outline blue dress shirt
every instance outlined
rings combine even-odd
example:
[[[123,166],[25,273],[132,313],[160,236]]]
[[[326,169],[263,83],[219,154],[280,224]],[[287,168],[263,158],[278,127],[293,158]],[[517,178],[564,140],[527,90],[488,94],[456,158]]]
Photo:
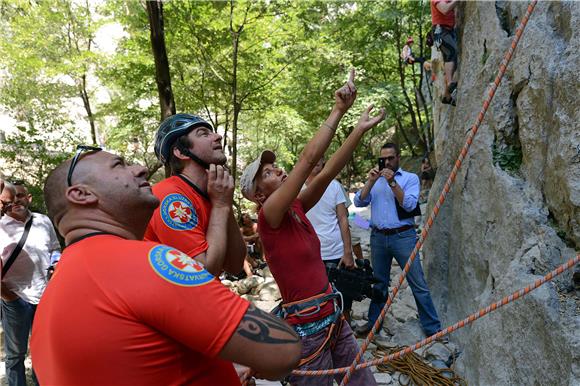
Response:
[[[362,190],[357,192],[354,198],[354,203],[356,207],[365,207],[371,204],[371,226],[380,229],[389,229],[398,228],[407,225],[414,225],[414,218],[399,220],[395,204],[396,198],[386,179],[382,176],[377,179],[371,190],[364,201],[360,198]],[[407,172],[399,168],[395,174],[395,180],[404,192],[404,197],[402,207],[405,211],[411,212],[416,207],[420,189],[419,179],[416,174]]]

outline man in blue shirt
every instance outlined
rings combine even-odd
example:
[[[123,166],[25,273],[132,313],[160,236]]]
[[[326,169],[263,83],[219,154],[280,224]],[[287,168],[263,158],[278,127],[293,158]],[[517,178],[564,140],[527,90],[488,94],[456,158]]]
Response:
[[[416,243],[417,239],[414,223],[414,211],[417,206],[420,187],[418,175],[404,171],[399,167],[400,157],[398,146],[393,143],[387,143],[381,148],[380,155],[384,162],[384,169],[373,168],[369,173],[367,181],[363,188],[355,194],[354,204],[358,207],[364,207],[371,204],[371,222],[372,230],[370,238],[371,250],[371,258],[375,276],[380,282],[374,285],[374,295],[369,308],[368,323],[356,329],[357,335],[366,335],[373,326],[386,302],[387,298],[392,258],[396,259],[401,268],[405,266]],[[425,334],[429,336],[441,330],[441,325],[430,294],[422,269],[419,255],[416,256],[406,277],[412,290],[418,310],[420,323]]]

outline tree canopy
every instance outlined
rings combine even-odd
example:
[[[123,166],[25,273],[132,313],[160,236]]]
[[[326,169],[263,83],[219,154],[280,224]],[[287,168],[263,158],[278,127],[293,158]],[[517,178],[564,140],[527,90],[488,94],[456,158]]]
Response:
[[[415,38],[417,56],[423,53],[424,36],[430,25],[428,1],[258,1],[248,0],[213,2],[183,0],[158,3],[162,10],[156,17],[163,31],[172,94],[176,111],[198,114],[211,121],[224,138],[231,170],[235,173],[263,148],[275,149],[282,165],[290,169],[304,145],[331,109],[333,91],[343,83],[350,67],[356,68],[359,99],[342,122],[330,151],[336,149],[350,131],[363,108],[370,103],[388,108],[388,119],[366,136],[341,176],[346,184],[362,179],[373,163],[380,145],[387,140],[398,141],[406,154],[421,155],[432,147],[433,138],[423,70],[419,65],[407,66],[399,57],[408,35]],[[0,159],[3,175],[26,180],[32,188],[40,189],[47,173],[54,165],[70,155],[78,143],[97,143],[147,167],[154,182],[164,176],[152,149],[155,132],[161,118],[156,64],[146,1],[107,0],[103,1],[78,0],[30,1],[6,0],[0,6],[0,109],[13,123],[2,126],[5,133],[0,132]],[[98,34],[109,34],[115,43],[106,47],[99,43]]]

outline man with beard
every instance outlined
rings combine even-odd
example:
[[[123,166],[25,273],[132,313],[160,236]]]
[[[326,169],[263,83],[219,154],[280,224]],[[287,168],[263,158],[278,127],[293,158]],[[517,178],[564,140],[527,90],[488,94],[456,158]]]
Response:
[[[48,217],[39,213],[33,213],[28,209],[33,197],[21,182],[5,183],[0,195],[0,251],[2,266],[1,292],[2,326],[5,336],[4,346],[7,381],[9,386],[26,385],[25,368],[25,360],[28,349],[28,340],[37,305],[47,285],[47,270],[50,265],[52,256],[59,257],[60,245],[52,225]],[[37,385],[36,378],[33,372],[33,381]]]
[[[93,147],[80,146],[75,157],[62,163],[48,175],[44,190],[48,214],[64,238],[67,245],[54,275],[38,307],[31,338],[31,351],[40,383],[48,385],[240,385],[232,361],[248,366],[266,378],[275,379],[283,377],[295,367],[300,357],[300,342],[291,327],[270,314],[261,311],[223,286],[200,262],[172,247],[142,240],[148,221],[159,203],[146,179],[148,170],[139,164],[129,164],[121,157]],[[214,207],[230,206],[234,187],[228,176],[218,174],[214,166],[207,175],[214,196],[224,197]]]
[[[371,222],[372,230],[370,238],[371,250],[371,259],[375,277],[381,282],[374,284],[374,295],[369,306],[368,323],[359,327],[355,331],[359,336],[368,334],[378,317],[387,300],[392,258],[396,259],[402,269],[406,264],[417,240],[414,219],[417,211],[419,191],[419,180],[416,174],[406,172],[399,167],[400,155],[398,146],[393,143],[387,143],[381,148],[379,162],[382,169],[373,167],[368,174],[368,180],[362,189],[356,193],[354,201],[356,207],[364,207],[371,204]],[[441,325],[424,276],[419,255],[416,256],[406,277],[412,290],[418,310],[420,323],[425,334],[429,336],[441,330]]]
[[[158,130],[155,143],[155,153],[162,163],[169,166],[172,175],[154,186],[153,191],[162,204],[155,211],[145,234],[145,240],[158,242],[178,249],[202,262],[210,273],[218,277],[223,270],[236,275],[242,271],[246,250],[245,244],[234,217],[231,204],[221,206],[222,197],[212,194],[211,186],[208,186],[208,173],[216,173],[219,178],[232,179],[225,167],[226,159],[221,142],[222,138],[207,121],[197,116],[188,114],[176,114],[163,121]],[[222,244],[227,246],[223,254]]]

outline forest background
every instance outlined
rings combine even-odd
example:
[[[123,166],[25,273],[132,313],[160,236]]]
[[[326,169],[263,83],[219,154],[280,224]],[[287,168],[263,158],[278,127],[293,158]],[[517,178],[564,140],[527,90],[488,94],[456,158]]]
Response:
[[[73,154],[77,144],[97,144],[146,166],[152,183],[162,179],[165,171],[153,153],[154,136],[160,120],[176,112],[196,113],[209,120],[223,137],[229,166],[236,179],[240,169],[262,149],[273,149],[278,155],[278,162],[289,171],[305,144],[328,114],[333,102],[333,91],[345,81],[349,68],[355,67],[359,99],[341,124],[329,151],[334,151],[351,131],[362,109],[370,103],[387,108],[387,119],[364,138],[339,178],[347,187],[364,179],[368,170],[375,164],[379,148],[387,139],[399,143],[405,156],[418,157],[429,153],[433,146],[433,130],[428,77],[420,65],[407,66],[399,56],[408,36],[415,39],[413,49],[415,56],[426,56],[425,37],[431,26],[429,1],[242,1],[207,2],[195,1],[56,0],[52,1],[20,0],[0,0],[0,113],[3,118],[0,133],[0,172],[6,177],[25,180],[34,195],[33,210],[43,212],[42,187],[47,174],[56,165]],[[113,44],[99,45],[98,35],[104,33],[115,37]],[[241,208],[242,198],[237,192],[236,207]]]

